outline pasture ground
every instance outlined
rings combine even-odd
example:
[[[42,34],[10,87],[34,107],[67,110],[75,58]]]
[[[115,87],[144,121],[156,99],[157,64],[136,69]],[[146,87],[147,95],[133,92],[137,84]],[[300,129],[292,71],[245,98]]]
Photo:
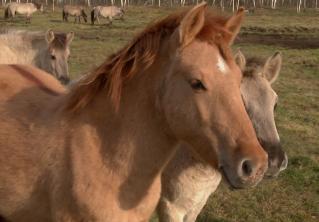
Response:
[[[296,15],[293,10],[277,11],[264,9],[248,15],[244,24],[239,42],[234,48],[240,47],[246,55],[253,55],[270,56],[277,50],[281,51],[284,59],[281,74],[274,87],[279,97],[279,102],[276,114],[277,125],[284,149],[288,152],[289,160],[288,168],[276,180],[265,180],[255,188],[244,190],[232,191],[228,189],[226,185],[222,185],[212,196],[198,219],[199,222],[233,222],[237,221],[248,222],[264,221],[269,222],[314,222],[319,220],[319,12],[311,11]],[[75,39],[71,46],[70,72],[73,78],[85,73],[102,62],[108,55],[116,51],[131,39],[133,35],[143,28],[150,22],[177,9],[141,7],[129,7],[126,12],[125,21],[115,20],[112,26],[83,24],[62,23],[61,9],[57,9],[54,13],[48,11],[42,14],[36,13],[32,19],[32,24],[26,24],[22,17],[11,23],[0,19],[0,27],[10,27],[34,30],[45,30],[49,28],[66,32],[75,31]],[[156,214],[152,221],[157,221]],[[4,10],[0,9],[0,15],[2,15]]]

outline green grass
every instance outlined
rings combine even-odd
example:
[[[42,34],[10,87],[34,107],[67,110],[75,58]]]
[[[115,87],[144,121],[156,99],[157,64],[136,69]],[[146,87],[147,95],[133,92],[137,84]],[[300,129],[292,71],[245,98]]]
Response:
[[[281,137],[283,147],[287,151],[289,158],[289,167],[276,180],[265,180],[255,188],[245,190],[231,191],[224,185],[220,186],[210,199],[198,219],[199,222],[253,222],[257,221],[274,222],[315,222],[319,220],[319,75],[319,49],[296,49],[277,46],[256,44],[242,44],[234,47],[240,47],[246,55],[254,55],[269,56],[278,50],[282,52],[284,60],[282,72],[274,87],[279,96],[279,102],[276,117],[277,126]],[[143,29],[150,22],[176,9],[162,9],[146,7],[129,7],[124,21],[115,20],[112,27],[104,25],[91,26],[90,24],[84,24],[62,23],[61,13],[59,9],[54,13],[36,14],[32,20],[32,24],[28,25],[21,18],[14,22],[5,22],[0,19],[0,26],[8,26],[33,30],[46,30],[50,28],[64,32],[73,31],[77,34],[71,46],[70,72],[73,78],[85,73],[100,63],[110,54],[116,51],[131,39],[138,31]],[[262,35],[270,33],[309,36],[319,39],[319,19],[318,12],[311,11],[297,16],[289,10],[283,11],[261,10],[252,15],[248,15],[242,31]],[[152,221],[157,221],[155,214]]]

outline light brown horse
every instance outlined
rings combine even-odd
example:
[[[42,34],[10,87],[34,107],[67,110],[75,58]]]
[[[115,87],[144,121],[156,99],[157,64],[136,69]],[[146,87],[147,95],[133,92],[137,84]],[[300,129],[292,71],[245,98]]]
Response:
[[[2,30],[0,33],[0,64],[31,64],[51,74],[64,84],[69,83],[68,61],[70,53],[69,47],[74,37],[74,32],[67,33],[59,33],[49,30],[45,33],[41,32],[34,32],[22,30]]]
[[[217,188],[221,180],[221,175],[218,169],[214,169],[209,165],[203,162],[193,154],[191,150],[186,144],[181,144],[174,156],[165,169],[162,175],[162,189],[161,198],[158,207],[158,213],[160,222],[194,222],[210,196]],[[287,156],[280,146],[280,141],[276,127],[274,117],[274,111],[277,101],[277,95],[271,87],[271,85],[278,77],[280,70],[282,61],[280,53],[276,53],[266,60],[256,57],[248,58],[247,63],[243,54],[239,51],[235,57],[238,64],[243,71],[244,76],[241,85],[241,91],[245,106],[252,121],[258,137],[264,148],[268,154],[269,165],[267,175],[272,176],[278,175],[280,171],[284,170],[287,166],[288,161]]]
[[[5,19],[9,18],[13,19],[14,18],[16,14],[26,15],[26,18],[27,22],[31,22],[31,16],[34,12],[39,11],[43,12],[43,5],[38,3],[17,3],[13,2],[8,4],[5,6],[5,12],[4,17]]]
[[[84,21],[87,22],[87,16],[85,12],[84,7],[76,5],[75,6],[71,5],[64,5],[63,8],[62,13],[62,17],[63,21],[68,21],[68,16],[74,16],[75,18],[74,24],[75,23],[78,21],[78,23],[81,23],[81,17],[83,17]]]
[[[97,6],[93,8],[91,12],[91,22],[93,26],[96,19],[100,24],[99,17],[103,17],[108,19],[111,25],[114,17],[118,17],[123,20],[124,16],[124,9],[120,8],[116,6]]]
[[[202,3],[189,10],[173,14],[150,26],[133,39],[129,44],[107,59],[102,65],[75,84],[68,92],[53,78],[32,67],[13,65],[0,66],[0,215],[13,222],[38,221],[52,221],[67,222],[90,221],[127,222],[148,221],[159,200],[161,185],[160,180],[162,171],[176,150],[176,145],[182,141],[191,145],[196,153],[204,159],[212,166],[222,168],[231,185],[238,188],[254,186],[261,180],[267,169],[267,155],[257,140],[253,127],[245,110],[240,91],[241,72],[234,60],[229,47],[238,33],[243,16],[243,9],[233,16],[226,18],[214,15],[206,11],[206,4]]]

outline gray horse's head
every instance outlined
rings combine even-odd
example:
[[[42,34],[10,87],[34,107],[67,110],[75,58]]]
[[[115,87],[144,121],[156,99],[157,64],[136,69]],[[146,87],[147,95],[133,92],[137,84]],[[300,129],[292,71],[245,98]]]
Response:
[[[236,61],[239,65],[243,72],[243,79],[241,85],[241,91],[245,106],[254,127],[260,143],[267,152],[268,154],[268,172],[265,174],[272,177],[278,175],[280,171],[286,169],[288,161],[287,155],[282,149],[274,118],[274,112],[277,106],[278,96],[271,86],[276,80],[280,72],[282,61],[281,53],[277,52],[266,60],[264,59],[254,57],[246,60],[243,54],[239,50],[235,57]]]
[[[56,33],[49,29],[46,33],[45,37],[48,44],[48,49],[46,54],[46,58],[42,58],[47,61],[46,63],[48,67],[47,68],[62,84],[66,84],[70,81],[69,76],[68,65],[68,61],[70,54],[69,46],[72,41],[74,37],[74,33],[72,32],[66,34],[64,33]]]
[[[43,4],[35,2],[33,3],[37,9],[38,10],[41,12],[45,11],[44,10]]]

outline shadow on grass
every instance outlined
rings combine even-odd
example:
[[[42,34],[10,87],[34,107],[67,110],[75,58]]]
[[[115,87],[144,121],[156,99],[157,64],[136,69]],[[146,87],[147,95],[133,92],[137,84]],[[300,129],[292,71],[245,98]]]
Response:
[[[64,21],[56,19],[51,19],[50,22],[57,23],[62,23]],[[67,23],[67,22],[66,21],[66,23]]]
[[[230,222],[232,221],[228,220],[222,218],[216,217],[212,215],[206,214],[202,215],[199,215],[196,220],[196,222]]]

